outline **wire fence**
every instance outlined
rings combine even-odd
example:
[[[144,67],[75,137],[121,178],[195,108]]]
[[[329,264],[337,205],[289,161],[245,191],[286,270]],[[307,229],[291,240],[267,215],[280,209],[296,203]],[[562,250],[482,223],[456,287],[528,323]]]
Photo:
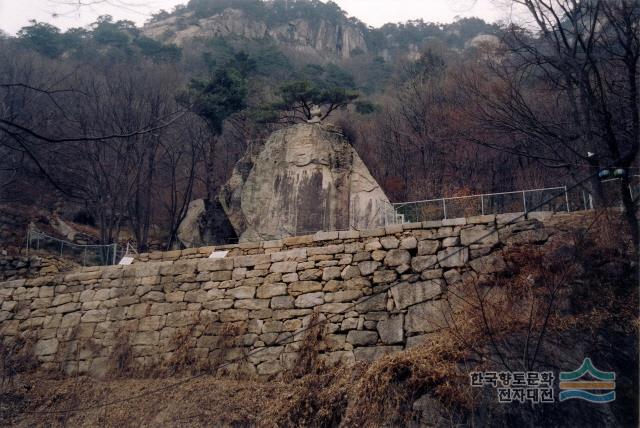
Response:
[[[533,206],[538,211],[568,212],[594,209],[593,197],[585,187],[571,188],[564,186],[504,192],[490,193],[453,197],[446,197],[393,204],[397,218],[403,223],[438,220],[492,214],[498,214],[522,212],[529,212]],[[605,205],[611,207],[622,206],[622,196],[619,184],[620,179],[602,180],[602,186],[605,199]],[[640,176],[634,176],[628,190],[632,198],[637,198],[640,194]]]
[[[619,178],[614,178],[601,181],[603,192],[607,206],[617,207],[615,206],[623,207],[623,204]],[[640,175],[632,175],[630,178],[630,183],[628,190],[632,200],[636,200],[640,195]],[[592,195],[585,189],[580,189],[580,208],[585,210],[594,209],[594,204]]]
[[[117,263],[122,252],[117,243],[105,245],[88,245],[78,244],[50,236],[33,228],[29,228],[27,234],[27,253],[34,251],[36,252],[41,251],[58,255],[74,261],[83,266],[113,265]]]
[[[464,196],[433,199],[394,204],[397,215],[402,218],[403,222],[414,222],[447,219],[492,214],[497,214],[513,212],[527,212],[528,208],[540,205],[544,201],[546,201],[540,210],[549,211],[571,211],[567,186],[526,190],[481,194]],[[554,197],[547,201],[551,197],[562,193],[563,197]]]

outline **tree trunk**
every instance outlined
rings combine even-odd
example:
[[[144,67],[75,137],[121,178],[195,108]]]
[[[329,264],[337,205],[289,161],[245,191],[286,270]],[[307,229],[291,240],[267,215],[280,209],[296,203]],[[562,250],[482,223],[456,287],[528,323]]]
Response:
[[[625,174],[620,181],[620,188],[624,211],[624,216],[630,227],[630,231],[634,246],[636,250],[640,250],[640,227],[638,223],[638,219],[636,213],[636,207],[631,195],[629,175]]]
[[[211,140],[209,142],[205,151],[206,182],[207,200],[211,201],[215,199],[217,195],[217,186],[215,180],[215,163],[217,143],[217,136],[212,134]]]

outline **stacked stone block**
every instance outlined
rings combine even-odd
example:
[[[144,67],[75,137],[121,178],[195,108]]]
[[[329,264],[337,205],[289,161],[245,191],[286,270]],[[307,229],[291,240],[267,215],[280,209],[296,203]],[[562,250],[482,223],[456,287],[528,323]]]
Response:
[[[57,256],[47,255],[39,256],[33,255],[29,256],[11,255],[0,255],[0,281],[5,281],[23,278],[31,278],[41,276],[51,275],[56,273],[69,271],[79,266],[75,263]]]
[[[535,219],[522,220],[502,230],[498,230],[502,217],[483,216],[474,218],[399,225],[369,231],[321,232],[314,235],[233,247],[225,259],[210,259],[196,256],[209,254],[213,248],[185,250],[178,255],[148,254],[149,260],[128,266],[93,267],[67,274],[0,282],[0,334],[5,342],[13,340],[19,335],[30,336],[34,342],[33,351],[44,367],[99,376],[106,374],[113,364],[114,353],[123,342],[128,346],[136,368],[157,367],[174,358],[178,346],[186,346],[194,360],[215,366],[225,361],[235,368],[266,375],[276,374],[294,365],[311,319],[323,320],[326,334],[320,355],[331,363],[369,361],[423,342],[431,333],[447,326],[443,308],[447,288],[460,282],[466,273],[490,274],[506,268],[502,253],[504,246],[546,242],[554,230]]]

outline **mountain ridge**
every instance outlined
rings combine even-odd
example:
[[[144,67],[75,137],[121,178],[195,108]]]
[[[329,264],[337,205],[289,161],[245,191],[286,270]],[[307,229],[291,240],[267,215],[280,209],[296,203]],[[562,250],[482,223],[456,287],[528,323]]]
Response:
[[[283,0],[191,0],[187,5],[179,6],[171,13],[162,10],[143,26],[142,31],[146,36],[165,42],[183,46],[191,40],[224,37],[238,37],[253,40],[270,39],[280,46],[324,59],[346,59],[363,54],[379,56],[388,61],[401,56],[415,61],[422,44],[429,39],[438,39],[452,47],[463,48],[476,36],[488,34],[493,35],[499,32],[498,25],[489,24],[478,18],[465,18],[450,24],[426,23],[421,20],[409,21],[405,23],[388,23],[379,28],[372,27],[354,17],[350,17],[334,2],[323,3],[318,0],[300,0],[291,2]]]

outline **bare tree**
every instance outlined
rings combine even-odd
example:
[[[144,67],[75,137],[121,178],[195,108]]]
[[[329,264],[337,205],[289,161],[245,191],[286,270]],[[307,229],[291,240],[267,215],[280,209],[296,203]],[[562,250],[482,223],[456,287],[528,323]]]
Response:
[[[636,244],[640,242],[638,224],[636,219],[637,203],[632,200],[628,190],[631,169],[638,166],[638,153],[640,146],[640,131],[638,87],[640,48],[640,2],[636,0],[512,0],[528,11],[535,26],[535,32],[512,25],[503,39],[505,49],[501,55],[493,55],[490,66],[491,79],[484,82],[478,74],[467,76],[468,90],[478,98],[469,113],[477,118],[484,128],[490,127],[512,138],[503,146],[484,141],[487,145],[533,159],[547,167],[565,169],[575,176],[584,176],[585,170],[594,175],[590,190],[597,204],[602,204],[603,194],[596,172],[605,168],[622,168],[625,172],[620,179],[620,190],[627,218]]]
[[[0,176],[4,200],[12,200],[17,193],[13,187],[18,179],[31,182],[31,188],[40,177],[68,200],[87,207],[97,221],[103,244],[116,241],[122,227],[128,222],[139,245],[146,249],[152,217],[152,197],[159,144],[164,132],[181,121],[186,112],[175,104],[174,96],[181,83],[169,67],[139,65],[134,72],[126,64],[112,66],[108,71],[93,69],[88,65],[90,72],[28,52],[19,52],[11,46],[3,46],[0,53],[4,58],[0,71],[0,151],[5,161]]]
[[[185,127],[186,135],[184,135],[185,140],[181,145],[170,142],[161,144],[161,154],[159,162],[160,185],[156,188],[156,196],[160,202],[166,214],[167,231],[165,248],[173,248],[179,245],[177,234],[179,226],[186,215],[188,206],[192,199],[196,185],[197,171],[201,158],[201,148],[210,138],[208,130],[204,124],[191,120],[189,125]]]
[[[99,6],[108,6],[125,10],[135,13],[143,14],[142,9],[146,9],[149,5],[147,1],[129,0],[47,0],[51,5],[65,8],[54,13],[55,16],[66,15]]]

